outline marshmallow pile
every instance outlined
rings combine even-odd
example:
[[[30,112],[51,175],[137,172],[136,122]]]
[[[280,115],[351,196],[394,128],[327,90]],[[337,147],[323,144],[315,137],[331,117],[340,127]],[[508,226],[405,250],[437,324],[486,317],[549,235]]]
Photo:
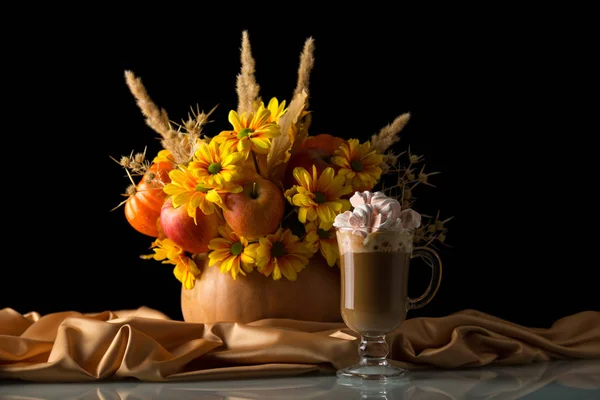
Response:
[[[394,231],[411,230],[417,228],[421,225],[421,218],[420,214],[411,209],[402,210],[399,202],[395,199],[387,196],[382,192],[377,192],[373,193],[368,191],[362,192],[357,192],[350,198],[350,202],[353,207],[353,211],[347,211],[336,216],[333,226],[340,228],[352,229],[354,234],[365,238],[370,232],[377,231]]]

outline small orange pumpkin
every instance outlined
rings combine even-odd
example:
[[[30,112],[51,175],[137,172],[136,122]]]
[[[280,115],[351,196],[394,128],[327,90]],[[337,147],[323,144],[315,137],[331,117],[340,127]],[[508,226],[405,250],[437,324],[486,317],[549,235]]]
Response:
[[[175,166],[174,162],[164,161],[159,161],[152,164],[144,176],[137,185],[135,191],[127,200],[124,207],[126,218],[130,225],[140,233],[153,237],[159,237],[158,225],[157,222],[160,216],[162,206],[167,196],[163,189],[164,185],[170,182],[169,173]]]

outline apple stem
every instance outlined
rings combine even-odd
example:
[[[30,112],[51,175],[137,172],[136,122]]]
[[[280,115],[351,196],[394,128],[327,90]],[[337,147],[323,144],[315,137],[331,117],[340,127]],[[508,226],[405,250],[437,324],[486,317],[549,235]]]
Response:
[[[251,197],[255,199],[256,199],[256,182],[253,182],[252,191],[252,195]]]

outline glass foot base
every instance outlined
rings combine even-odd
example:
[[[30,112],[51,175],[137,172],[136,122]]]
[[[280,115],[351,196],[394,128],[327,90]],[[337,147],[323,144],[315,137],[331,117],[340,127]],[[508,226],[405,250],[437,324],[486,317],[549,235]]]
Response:
[[[359,364],[337,371],[338,383],[350,386],[357,384],[369,382],[389,383],[396,382],[401,383],[404,381],[408,381],[409,377],[408,371],[387,363],[380,365],[363,365]]]

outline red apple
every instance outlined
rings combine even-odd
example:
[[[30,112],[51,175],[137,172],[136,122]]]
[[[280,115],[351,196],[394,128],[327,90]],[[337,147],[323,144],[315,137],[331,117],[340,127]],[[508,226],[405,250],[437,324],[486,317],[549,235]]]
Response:
[[[285,200],[282,192],[276,184],[267,179],[256,174],[245,178],[239,183],[243,186],[243,191],[239,193],[228,193],[224,201],[226,208],[223,212],[223,216],[228,224],[237,235],[252,239],[269,234],[274,233],[278,228],[283,217],[285,205]]]
[[[186,251],[197,254],[208,252],[208,244],[210,240],[218,236],[219,217],[215,212],[209,215],[205,214],[198,208],[196,215],[196,222],[188,215],[186,206],[173,207],[171,198],[166,200],[161,209],[160,222],[164,234],[176,244]]]

